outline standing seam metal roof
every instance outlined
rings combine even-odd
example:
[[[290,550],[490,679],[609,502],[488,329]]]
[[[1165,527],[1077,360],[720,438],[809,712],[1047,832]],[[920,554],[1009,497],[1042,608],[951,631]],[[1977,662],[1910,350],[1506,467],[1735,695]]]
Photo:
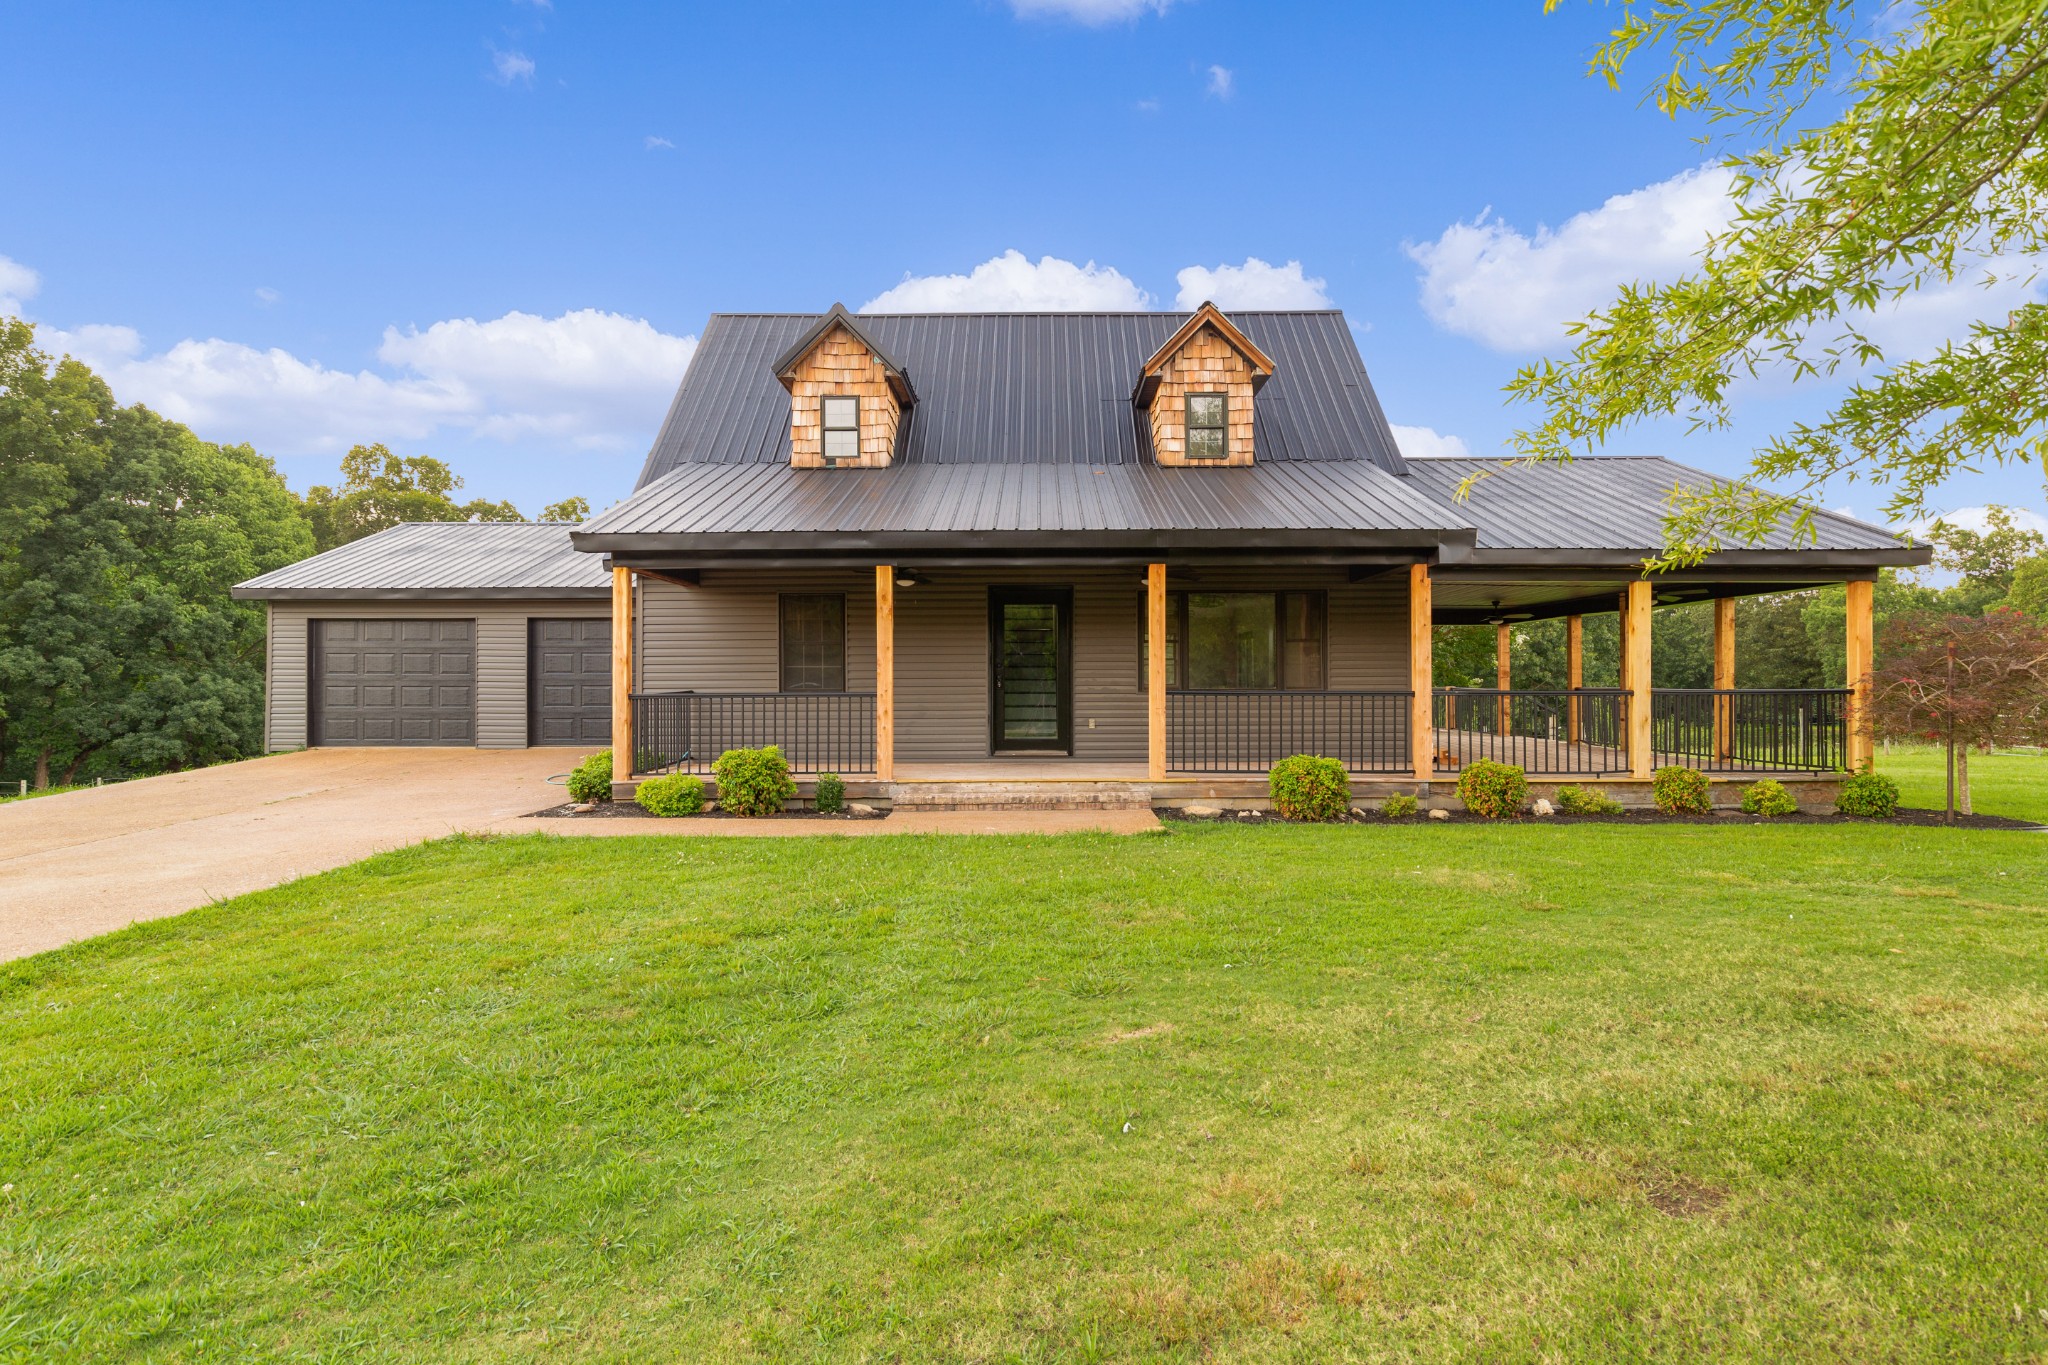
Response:
[[[236,585],[234,597],[259,599],[396,593],[566,596],[607,595],[611,578],[599,557],[576,550],[570,541],[571,523],[403,523]]]

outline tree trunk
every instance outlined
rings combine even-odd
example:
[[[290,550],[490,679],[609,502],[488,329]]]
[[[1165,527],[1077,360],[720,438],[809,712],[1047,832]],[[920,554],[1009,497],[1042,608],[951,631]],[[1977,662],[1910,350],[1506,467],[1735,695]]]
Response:
[[[33,781],[34,790],[46,790],[50,785],[50,750],[46,747],[39,752],[36,760]]]
[[[1962,745],[1957,751],[1957,772],[1958,810],[1964,815],[1973,815],[1970,792],[1968,757],[1969,745]]]
[[[67,767],[61,780],[61,785],[68,786],[74,785],[75,778],[82,761],[82,756],[74,758]]]
[[[1945,814],[1948,821],[1953,822],[1956,807],[1955,803],[1956,753],[1952,735],[1947,740],[1945,752],[1945,767],[1946,785]]]

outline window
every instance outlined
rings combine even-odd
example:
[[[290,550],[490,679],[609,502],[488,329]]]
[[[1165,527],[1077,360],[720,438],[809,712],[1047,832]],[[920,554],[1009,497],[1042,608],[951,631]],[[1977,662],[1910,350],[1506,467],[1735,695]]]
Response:
[[[845,692],[845,596],[840,594],[786,595],[779,596],[780,638],[780,689],[786,692]]]
[[[1186,401],[1186,458],[1192,460],[1224,460],[1228,455],[1226,435],[1227,397],[1220,393],[1188,394]]]
[[[850,461],[859,459],[858,398],[849,396],[829,396],[822,399],[823,421],[823,454],[828,461]]]
[[[1319,690],[1325,685],[1325,601],[1322,592],[1252,593],[1172,592],[1167,597],[1167,669],[1170,690]],[[1141,613],[1141,686],[1149,665]]]

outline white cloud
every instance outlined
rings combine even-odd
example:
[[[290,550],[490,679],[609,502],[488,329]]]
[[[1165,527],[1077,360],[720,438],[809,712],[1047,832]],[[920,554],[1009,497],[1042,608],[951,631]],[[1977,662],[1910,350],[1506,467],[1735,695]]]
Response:
[[[1234,92],[1234,73],[1226,67],[1211,64],[1207,69],[1208,77],[1206,93],[1219,99],[1229,99]]]
[[[1468,456],[1470,452],[1464,441],[1458,436],[1441,434],[1428,427],[1389,424],[1403,455],[1413,458]]]
[[[492,56],[495,78],[499,83],[507,86],[517,83],[531,84],[536,68],[534,61],[521,52],[501,50],[492,48]]]
[[[1972,506],[1925,518],[1912,523],[1901,529],[1917,537],[1924,537],[1937,519],[1950,526],[1979,533],[1986,531],[1989,525],[1990,506]],[[2048,535],[2048,517],[2023,507],[2010,507],[2003,509],[2010,513],[2016,529]]]
[[[40,277],[36,271],[0,254],[0,314],[19,314],[23,311],[25,302],[40,290]]]
[[[1577,214],[1556,230],[1540,227],[1528,236],[1488,214],[1450,227],[1434,242],[1410,245],[1407,252],[1423,267],[1421,290],[1424,309],[1436,325],[1502,351],[1533,351],[1561,340],[1565,325],[1607,302],[1621,283],[1675,278],[1694,262],[1710,234],[1726,225],[1731,215],[1728,171],[1704,166],[1640,190],[1610,198],[1600,208]]]
[[[667,138],[655,135],[648,135],[644,141],[644,145],[647,150],[667,149],[672,151],[676,145]]]
[[[963,274],[910,277],[862,305],[860,312],[1084,311],[1137,311],[1151,306],[1150,295],[1114,268],[1088,263],[1081,265],[1047,255],[1034,263],[1013,248]]]
[[[1324,309],[1332,306],[1323,279],[1306,277],[1299,260],[1278,267],[1256,257],[1248,257],[1242,265],[1220,265],[1214,268],[1191,266],[1178,271],[1177,307],[1189,311],[1206,300],[1226,309]]]
[[[280,291],[267,286],[256,288],[253,292],[258,303],[266,307],[273,305],[281,299]]]
[[[1018,17],[1030,19],[1043,18],[1066,19],[1092,26],[1135,20],[1147,14],[1164,15],[1176,0],[1010,0],[1012,10]]]

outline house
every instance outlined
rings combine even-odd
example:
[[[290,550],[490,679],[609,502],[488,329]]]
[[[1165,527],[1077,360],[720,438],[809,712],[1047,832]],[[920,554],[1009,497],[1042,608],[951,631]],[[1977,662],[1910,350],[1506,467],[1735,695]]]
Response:
[[[1483,756],[1521,763],[1534,774],[1640,784],[1663,762],[1824,782],[1868,762],[1853,689],[1757,692],[1734,689],[1733,600],[1744,595],[1848,582],[1848,678],[1869,671],[1872,583],[1882,566],[1926,563],[1930,551],[1850,518],[1817,512],[1811,534],[1716,552],[1697,569],[1644,577],[1671,490],[1712,477],[1657,458],[1598,458],[1496,471],[1459,498],[1460,483],[1488,461],[1406,458],[1392,436],[1344,317],[1338,312],[1225,312],[1207,304],[1190,314],[725,314],[711,318],[631,497],[579,526],[406,525],[250,581],[236,592],[271,603],[269,744],[447,743],[612,745],[621,785],[653,772],[704,771],[725,748],[779,743],[802,775],[838,771],[879,800],[1250,798],[1273,760],[1298,751],[1338,756],[1363,780],[1413,788]],[[1649,685],[1654,604],[1716,601],[1715,688],[1671,693]],[[1492,621],[1503,644],[1497,689],[1447,691],[1431,687],[1431,625]],[[1504,647],[1512,622],[1567,617],[1572,687],[1514,690]],[[1625,675],[1619,688],[1580,687],[1579,622],[1609,611],[1622,617]]]

